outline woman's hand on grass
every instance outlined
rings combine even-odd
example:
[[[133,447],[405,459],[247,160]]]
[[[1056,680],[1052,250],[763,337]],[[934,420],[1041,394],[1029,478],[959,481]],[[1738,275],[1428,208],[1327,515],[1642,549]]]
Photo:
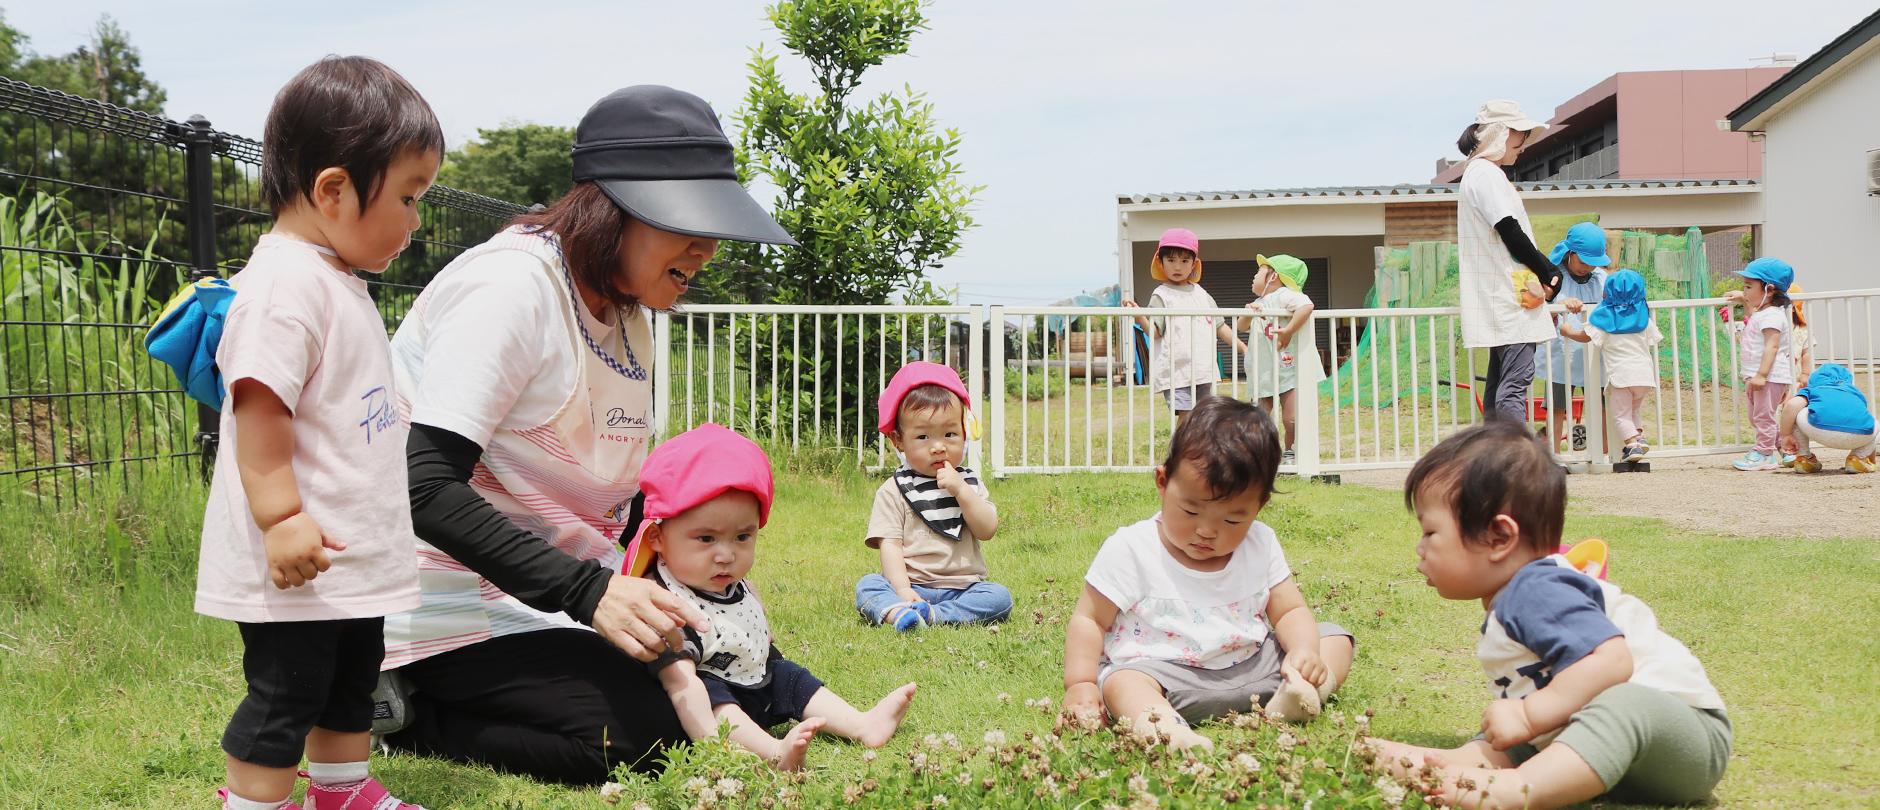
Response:
[[[1530,742],[1534,737],[1524,703],[1521,699],[1503,698],[1493,702],[1484,713],[1482,728],[1484,738],[1495,751],[1505,751],[1515,745]]]
[[[684,641],[681,628],[688,625],[701,633],[710,632],[709,620],[699,611],[650,579],[615,575],[610,581],[606,592],[595,609],[593,627],[606,639],[635,659],[651,662],[662,652],[682,648]]]
[[[270,576],[276,588],[283,590],[303,585],[329,569],[331,564],[326,550],[345,550],[346,544],[326,534],[320,525],[310,516],[303,512],[297,512],[264,530],[264,543]]]

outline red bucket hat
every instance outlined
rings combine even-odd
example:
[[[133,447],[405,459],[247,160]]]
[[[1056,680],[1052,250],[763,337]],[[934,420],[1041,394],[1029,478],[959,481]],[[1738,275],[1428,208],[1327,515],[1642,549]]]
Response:
[[[652,553],[642,542],[646,527],[655,521],[673,517],[729,491],[740,490],[754,494],[759,502],[759,526],[766,524],[774,496],[774,484],[768,457],[755,442],[719,424],[707,423],[659,444],[647,457],[641,469],[640,485],[644,496],[644,520],[628,547],[623,573],[640,577],[651,563]]]
[[[968,424],[973,424],[972,405],[968,392],[958,373],[948,366],[924,361],[909,362],[899,369],[879,396],[878,403],[879,422],[878,431],[883,434],[888,434],[896,430],[899,407],[906,394],[914,388],[926,384],[938,385],[956,394],[965,406]]]

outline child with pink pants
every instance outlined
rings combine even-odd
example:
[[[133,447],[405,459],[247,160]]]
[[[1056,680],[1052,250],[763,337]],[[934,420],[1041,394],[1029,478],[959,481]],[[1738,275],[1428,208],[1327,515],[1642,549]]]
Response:
[[[1646,396],[1657,388],[1656,347],[1663,335],[1651,318],[1642,277],[1635,271],[1622,269],[1606,277],[1603,297],[1589,316],[1584,329],[1563,318],[1559,328],[1562,335],[1573,340],[1590,343],[1600,350],[1607,374],[1608,397],[1624,444],[1621,461],[1633,461],[1650,450],[1643,437],[1643,404]]]

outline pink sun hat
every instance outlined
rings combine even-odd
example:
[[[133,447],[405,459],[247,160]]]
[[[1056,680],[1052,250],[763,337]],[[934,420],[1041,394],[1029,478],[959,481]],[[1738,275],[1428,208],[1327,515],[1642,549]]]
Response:
[[[970,397],[957,372],[945,365],[923,361],[909,362],[899,369],[879,396],[878,403],[879,422],[878,431],[883,434],[890,434],[896,429],[898,413],[901,402],[908,392],[921,385],[931,384],[938,385],[956,394],[970,415],[972,407]]]
[[[706,423],[659,444],[647,457],[641,468],[640,484],[644,497],[644,519],[628,547],[623,574],[640,577],[650,564],[653,552],[642,543],[646,527],[658,520],[674,517],[729,491],[740,490],[754,494],[759,502],[759,526],[766,524],[774,496],[774,483],[768,457],[755,442],[719,424]]]

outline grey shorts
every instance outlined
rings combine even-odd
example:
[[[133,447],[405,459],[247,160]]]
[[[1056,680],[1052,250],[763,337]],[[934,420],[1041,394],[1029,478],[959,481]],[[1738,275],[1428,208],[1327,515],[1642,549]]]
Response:
[[[1664,692],[1633,683],[1622,683],[1607,689],[1570,717],[1569,724],[1551,744],[1569,747],[1597,773],[1611,800],[1651,804],[1686,804],[1704,799],[1722,778],[1733,747],[1733,726],[1724,710],[1699,710]],[[1538,753],[1532,744],[1511,747],[1506,753],[1517,766]]]
[[[1203,669],[1161,660],[1140,660],[1121,665],[1103,665],[1099,671],[1099,688],[1114,671],[1135,670],[1149,675],[1160,685],[1171,705],[1191,724],[1223,716],[1230,711],[1248,712],[1271,697],[1282,684],[1281,666],[1285,652],[1274,635],[1270,633],[1257,652],[1244,661],[1222,669]],[[1335,623],[1318,622],[1321,638],[1341,635],[1351,638],[1352,634]]]
[[[1213,384],[1200,384],[1192,387],[1186,386],[1178,386],[1171,389],[1162,391],[1165,401],[1173,400],[1173,409],[1178,412],[1193,410],[1195,402],[1212,395]]]

